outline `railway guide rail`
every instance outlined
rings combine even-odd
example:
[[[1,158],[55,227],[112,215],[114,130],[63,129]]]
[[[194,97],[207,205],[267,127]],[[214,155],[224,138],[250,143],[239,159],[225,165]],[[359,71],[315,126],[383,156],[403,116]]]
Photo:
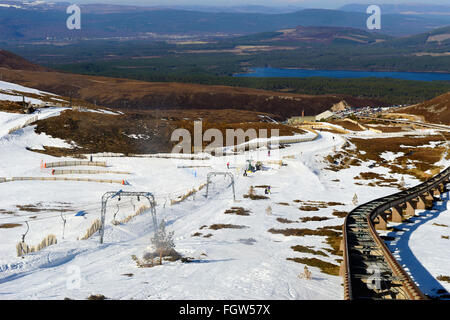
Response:
[[[440,194],[446,190],[446,184],[450,182],[450,166],[443,171],[427,181],[407,190],[374,200],[357,207],[346,216],[343,228],[343,239],[341,245],[343,256],[340,273],[344,281],[344,299],[348,300],[361,299],[392,299],[423,300],[427,298],[397,261],[378,234],[376,229],[385,230],[387,226],[387,221],[400,222],[405,218],[414,215],[415,209],[426,209]]]

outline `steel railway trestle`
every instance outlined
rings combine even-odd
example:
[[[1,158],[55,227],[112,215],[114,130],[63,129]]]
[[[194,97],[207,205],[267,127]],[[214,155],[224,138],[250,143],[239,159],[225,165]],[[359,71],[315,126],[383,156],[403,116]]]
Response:
[[[403,218],[414,215],[414,209],[426,209],[445,189],[446,185],[449,181],[450,167],[434,177],[425,182],[407,190],[374,200],[357,207],[346,216],[343,228],[343,237],[341,245],[343,256],[340,273],[344,280],[344,296],[345,300],[362,299],[396,299],[419,300],[427,299],[414,282],[396,260],[376,231],[386,229],[387,221],[401,222]]]

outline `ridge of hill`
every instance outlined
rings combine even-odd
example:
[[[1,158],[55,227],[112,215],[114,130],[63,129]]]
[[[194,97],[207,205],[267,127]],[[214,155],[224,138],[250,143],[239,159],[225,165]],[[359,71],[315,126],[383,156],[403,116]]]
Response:
[[[41,71],[48,71],[48,69],[33,63],[32,63],[17,55],[8,51],[0,49],[0,68],[5,68],[17,70]]]
[[[427,122],[438,123],[450,125],[450,92],[439,96],[432,99],[419,104],[414,105],[400,109],[399,112],[423,116]]]
[[[306,115],[314,115],[329,109],[335,104],[343,100],[352,106],[376,106],[385,105],[385,103],[372,99],[357,98],[343,95],[324,95],[318,96],[278,92],[238,87],[168,82],[148,82],[124,79],[56,72],[23,62],[18,67],[22,69],[17,70],[14,63],[5,58],[0,61],[5,66],[0,68],[4,80],[11,82],[64,96],[71,97],[107,107],[118,109],[148,110],[153,109],[167,110],[172,109],[234,109],[263,112],[277,115],[283,118],[299,115],[304,111]],[[6,54],[5,57],[13,57]],[[28,66],[28,70],[23,68]]]

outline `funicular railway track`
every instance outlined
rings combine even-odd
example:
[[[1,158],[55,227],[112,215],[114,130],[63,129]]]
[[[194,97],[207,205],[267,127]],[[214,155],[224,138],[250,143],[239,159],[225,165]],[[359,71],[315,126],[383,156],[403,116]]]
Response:
[[[425,209],[444,191],[450,176],[450,166],[439,174],[425,182],[407,190],[374,200],[357,207],[347,215],[343,227],[343,239],[342,246],[344,259],[341,265],[341,274],[344,279],[344,296],[345,300],[362,299],[393,299],[422,300],[427,298],[396,260],[376,231],[376,229],[386,229],[387,221],[401,222],[403,218],[414,215],[414,209]]]

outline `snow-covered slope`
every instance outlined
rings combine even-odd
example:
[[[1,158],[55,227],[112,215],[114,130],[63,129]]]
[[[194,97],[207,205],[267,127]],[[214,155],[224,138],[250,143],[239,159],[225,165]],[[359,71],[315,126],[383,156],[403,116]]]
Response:
[[[46,101],[57,102],[61,103],[66,101],[62,99],[57,95],[50,93],[26,87],[16,84],[4,81],[0,81],[0,101],[22,102],[24,98],[26,103],[39,104],[37,105],[45,104]]]
[[[131,172],[129,175],[103,173],[94,176],[100,178],[125,179],[129,185],[89,182],[61,181],[19,181],[0,183],[0,299],[85,299],[91,294],[101,294],[114,299],[343,299],[341,277],[324,273],[318,268],[311,266],[312,280],[298,278],[305,265],[286,258],[315,258],[338,266],[341,257],[333,254],[325,236],[288,236],[267,231],[271,229],[305,229],[316,230],[321,227],[339,227],[344,219],[332,214],[334,210],[347,211],[353,209],[352,199],[356,193],[360,203],[395,192],[395,188],[354,185],[354,177],[361,172],[368,171],[367,164],[352,167],[335,172],[323,169],[328,165],[323,159],[346,142],[343,136],[322,132],[316,140],[295,144],[268,155],[266,150],[251,151],[241,155],[192,161],[171,159],[118,157],[114,158],[93,157],[95,161],[107,161],[108,170]],[[137,207],[147,203],[145,199],[115,198],[108,203],[104,244],[100,245],[98,234],[87,240],[77,240],[100,215],[102,194],[119,189],[152,192],[157,200],[157,219],[166,221],[168,230],[174,232],[176,250],[183,255],[194,259],[191,263],[169,262],[150,268],[138,268],[131,255],[141,256],[150,244],[153,228],[150,212],[139,215],[126,224],[114,226],[111,222],[115,213],[118,221],[133,213]],[[28,115],[0,113],[0,127],[4,134],[0,136],[0,177],[51,177],[51,169],[41,168],[40,163],[75,159],[63,159],[28,151],[25,147],[38,148],[45,146],[72,147],[69,143],[41,134],[36,134],[32,125],[8,135],[9,128],[27,120]],[[233,198],[230,180],[215,176],[205,199],[205,189],[174,205],[170,201],[206,183],[207,172],[226,171],[234,174],[236,190],[236,202]],[[34,246],[49,234],[55,234],[59,243],[19,259],[15,247],[25,233],[25,242]],[[426,258],[428,248],[413,242],[414,253],[425,258],[423,264],[432,269],[444,261]],[[246,177],[241,174],[248,159],[264,161],[264,169]],[[256,188],[270,184],[272,191],[268,199],[253,200],[243,197],[253,185],[257,194],[264,195],[264,189]],[[300,201],[321,201],[324,206],[317,206],[317,211],[299,210]],[[232,207],[241,207],[249,211],[248,217],[224,213]],[[291,248],[299,245],[321,252],[325,255],[295,251]],[[211,225],[240,225],[240,229],[216,229]],[[60,109],[49,109],[38,116],[57,116]],[[387,168],[377,167],[370,170],[389,177]],[[405,176],[406,185],[417,184],[417,180]],[[321,222],[301,218],[321,217]],[[80,211],[86,212],[84,217],[74,215]],[[282,160],[285,165],[280,166],[273,160]],[[63,239],[63,219],[66,220]],[[436,269],[433,274],[444,271]],[[225,165],[230,161],[230,169]],[[449,250],[443,246],[439,250]]]

